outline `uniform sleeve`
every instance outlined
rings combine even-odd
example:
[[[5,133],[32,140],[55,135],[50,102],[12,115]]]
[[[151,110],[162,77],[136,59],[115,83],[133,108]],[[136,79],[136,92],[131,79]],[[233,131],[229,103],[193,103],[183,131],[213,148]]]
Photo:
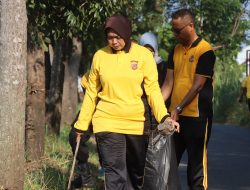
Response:
[[[207,51],[200,56],[197,64],[196,70],[196,74],[203,75],[210,78],[213,76],[214,70],[215,58],[216,60],[213,50],[208,50],[210,51]]]
[[[81,80],[81,86],[85,89],[87,89],[88,86],[89,74],[90,71],[86,72],[83,76]]]
[[[98,60],[98,56],[96,55],[95,54],[92,65],[90,70],[88,83],[88,87],[86,90],[85,96],[84,97],[83,102],[78,119],[74,126],[77,130],[84,131],[86,131],[87,130],[90,123],[91,122],[93,113],[94,113],[97,101],[97,97],[99,90],[100,92],[101,87],[99,75],[99,69]]]
[[[144,79],[144,88],[147,96],[148,102],[152,110],[155,117],[158,122],[161,122],[164,116],[168,115],[162,95],[160,89],[158,81],[158,76],[156,64],[152,55],[150,52],[145,52],[143,67]]]
[[[168,57],[167,66],[168,69],[172,69],[173,71],[174,67],[174,60],[173,62],[174,49],[172,49]]]

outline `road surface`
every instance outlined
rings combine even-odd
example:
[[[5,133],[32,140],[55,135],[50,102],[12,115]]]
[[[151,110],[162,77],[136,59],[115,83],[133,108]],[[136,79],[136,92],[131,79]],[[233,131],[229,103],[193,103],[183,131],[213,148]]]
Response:
[[[250,190],[250,129],[246,128],[224,125],[214,124],[213,127],[211,137],[208,146],[208,190]],[[182,185],[182,190],[187,190],[186,179],[186,155],[184,155],[179,168],[179,172]]]

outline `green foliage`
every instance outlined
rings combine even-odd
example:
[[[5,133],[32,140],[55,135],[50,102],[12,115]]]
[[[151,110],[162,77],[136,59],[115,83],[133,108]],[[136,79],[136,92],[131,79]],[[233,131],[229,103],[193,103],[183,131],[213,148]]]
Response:
[[[173,33],[171,29],[171,25],[166,23],[167,24],[161,25],[163,26],[158,28],[157,27],[156,32],[158,36],[158,39],[159,43],[160,51],[164,50],[165,51],[169,53],[169,52],[173,50],[174,46],[175,42],[176,43]],[[159,54],[163,56],[164,59],[164,54]]]
[[[246,103],[240,103],[237,101],[240,91],[242,78],[245,71],[245,65],[240,66],[234,62],[227,62],[223,64],[221,63],[216,65],[215,82],[214,108],[215,118],[214,118],[216,122],[227,123],[231,123],[240,125],[249,126],[250,120],[248,110]]]
[[[237,107],[239,107],[239,103],[237,102],[237,98],[239,93],[240,85],[240,81],[239,81],[242,76],[242,69],[234,62],[235,63],[230,63],[228,62],[223,65],[222,64],[218,64],[219,60],[216,65],[215,82],[214,102],[215,112],[215,118],[218,122],[222,122],[235,121],[236,118],[231,117],[235,114],[233,113],[238,111]]]
[[[136,13],[140,12],[139,9],[141,9],[143,1],[135,0],[127,0],[122,1],[112,0],[104,0],[102,1],[96,0],[45,0],[39,1],[31,0],[27,0],[27,4],[28,22],[29,33],[31,41],[40,46],[44,46],[44,44],[52,42],[57,40],[61,38],[70,37],[77,37],[84,40],[89,39],[95,40],[100,34],[100,28],[102,30],[105,19],[109,16],[116,13],[120,13],[127,14],[132,13],[129,17],[133,18],[138,17]]]
[[[137,24],[137,32],[142,33],[149,31],[155,31],[155,29],[161,27],[165,22],[164,12],[164,8],[165,2],[161,0],[146,0],[139,18]]]
[[[158,36],[159,53],[166,61],[169,52],[170,52],[174,45],[175,40],[172,32],[170,23],[166,20],[165,14],[166,8],[165,10],[166,1],[162,0],[146,0],[144,4],[143,8],[136,22],[137,26],[134,30],[134,36],[133,38],[137,40],[140,38],[140,35],[146,32],[150,31],[154,33]]]
[[[199,34],[210,42],[214,45],[224,45],[223,51],[224,49],[228,49],[229,56],[235,56],[235,53],[240,49],[240,45],[242,42],[246,42],[246,36],[245,31],[250,28],[249,20],[248,22],[247,18],[250,13],[244,12],[245,10],[244,3],[247,3],[248,1],[241,2],[240,0],[213,0],[215,1],[207,0],[182,0],[178,1],[174,0],[170,0],[167,5],[167,17],[170,19],[172,12],[178,9],[183,7],[191,9],[195,16],[196,24],[196,28]]]

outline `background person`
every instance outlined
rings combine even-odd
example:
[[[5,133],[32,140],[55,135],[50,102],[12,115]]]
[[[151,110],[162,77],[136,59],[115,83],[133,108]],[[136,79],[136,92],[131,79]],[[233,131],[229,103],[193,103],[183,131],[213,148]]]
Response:
[[[250,113],[250,75],[246,77],[243,81],[241,86],[240,93],[238,100],[240,103],[243,101],[243,96],[246,95],[247,101],[249,111]]]
[[[158,45],[157,38],[155,34],[151,32],[145,32],[140,38],[139,44],[145,47],[150,50],[153,54],[155,61],[157,65],[158,76],[158,80],[160,87],[161,87],[164,81],[166,75],[167,67],[167,62],[165,61],[159,56],[158,51]]]
[[[77,158],[77,174],[75,178],[72,183],[73,188],[90,187],[94,187],[95,183],[91,175],[88,161],[89,155],[88,147],[86,143],[88,143],[87,142],[91,136],[92,132],[92,127],[90,127],[81,137],[81,138],[77,155],[76,160]],[[76,145],[76,141],[77,135],[74,128],[74,125],[78,118],[79,114],[79,112],[71,125],[72,126],[69,135],[69,141],[72,151],[73,155],[75,153]],[[88,86],[88,80],[89,72],[87,72],[82,78],[80,84],[81,82],[81,88],[82,86],[84,92]]]
[[[184,151],[187,150],[188,158],[187,175],[189,188],[193,190],[202,189],[207,189],[207,142],[208,144],[211,129],[213,112],[212,108],[213,90],[213,79],[215,59],[215,55],[210,44],[206,41],[197,35],[194,22],[194,18],[191,12],[187,9],[181,9],[172,14],[172,29],[176,38],[179,42],[169,56],[167,73],[166,78],[162,87],[162,93],[165,100],[169,98],[171,93],[171,101],[169,110],[170,110],[172,119],[180,121],[180,133],[175,133],[174,136],[176,154],[178,165],[180,162]]]
[[[158,45],[157,38],[155,34],[151,32],[146,32],[140,37],[139,44],[145,47],[152,52],[154,58],[157,65],[158,77],[158,82],[160,87],[162,87],[165,78],[167,73],[167,62],[162,59],[158,54]],[[168,189],[172,190],[179,189],[180,189],[180,184],[179,180],[177,164],[174,144],[173,138],[171,135],[171,154],[170,169],[168,177]],[[154,129],[158,124],[154,116],[150,113],[151,119],[151,128]],[[169,104],[169,101],[164,103],[168,108]]]
[[[122,16],[116,15],[107,19],[105,26],[105,31],[108,45],[95,53],[89,77],[89,83],[78,120],[75,125],[75,129],[79,135],[86,131],[92,119],[94,133],[95,133],[99,151],[105,173],[105,188],[108,190],[127,190],[140,189],[143,182],[143,177],[148,138],[144,133],[145,115],[145,106],[142,101],[143,89],[143,85],[148,98],[148,102],[158,122],[162,121],[171,123],[178,132],[178,124],[168,116],[160,90],[157,79],[157,69],[152,55],[146,48],[131,42],[130,38],[132,32],[130,20]],[[97,97],[99,100],[97,104]]]

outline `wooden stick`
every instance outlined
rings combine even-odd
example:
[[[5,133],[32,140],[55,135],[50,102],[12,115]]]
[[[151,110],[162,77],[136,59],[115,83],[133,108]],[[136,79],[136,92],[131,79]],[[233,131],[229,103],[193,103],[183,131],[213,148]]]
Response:
[[[71,184],[71,182],[73,175],[74,172],[76,159],[80,143],[80,141],[81,137],[79,136],[77,136],[77,140],[76,138],[77,143],[74,155],[73,163],[71,169],[69,180],[67,190],[70,190]]]

